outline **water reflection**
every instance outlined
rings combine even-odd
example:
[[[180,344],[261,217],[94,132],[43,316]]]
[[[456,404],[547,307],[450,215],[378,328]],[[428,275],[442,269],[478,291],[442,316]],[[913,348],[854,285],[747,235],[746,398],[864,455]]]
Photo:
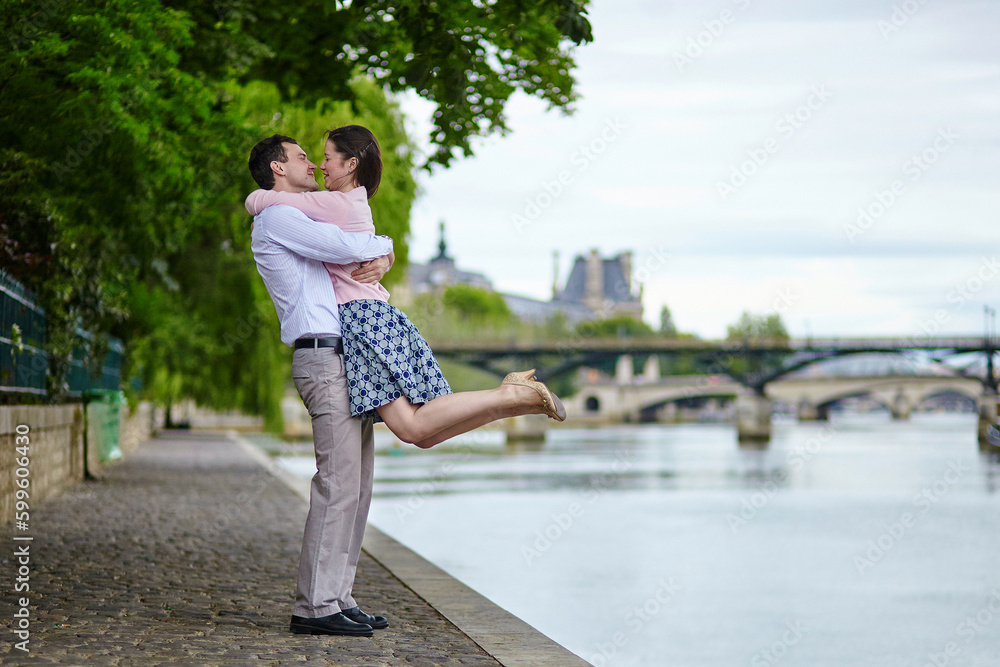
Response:
[[[996,453],[981,453],[980,456],[985,490],[991,494],[997,493],[1000,482],[1000,454]]]
[[[781,662],[790,665],[845,665],[922,664],[954,639],[954,627],[988,603],[989,591],[1000,587],[996,556],[1000,551],[1000,461],[977,451],[974,416],[916,415],[907,423],[886,418],[837,416],[827,423],[776,422],[771,446],[759,452],[738,447],[733,427],[725,425],[629,426],[594,429],[552,429],[540,450],[505,448],[501,434],[479,433],[474,441],[424,451],[379,441],[372,523],[582,656],[609,665],[689,665],[701,667],[749,664],[793,623],[808,629]],[[1000,615],[987,632],[978,633],[963,645],[963,656],[984,659],[960,664],[1000,664]],[[673,588],[640,631],[632,632],[628,614],[654,597],[665,581]],[[629,640],[612,653],[606,649],[617,630]],[[284,460],[311,475],[311,459]]]
[[[908,427],[905,435],[889,420],[843,420],[834,424],[801,425],[789,424],[778,428],[771,446],[762,451],[737,447],[731,428],[725,425],[637,426],[552,431],[542,448],[505,447],[500,436],[488,442],[458,444],[439,450],[394,449],[385,444],[380,450],[393,455],[379,458],[376,474],[376,498],[405,496],[433,479],[433,495],[493,492],[525,493],[586,489],[596,485],[620,491],[697,489],[701,490],[754,489],[766,484],[781,488],[850,488],[876,491],[904,487],[925,476],[932,467],[946,465],[949,455],[976,458],[974,445],[962,444],[975,436],[963,432],[966,420],[952,419]],[[976,466],[991,494],[999,483],[996,459],[983,458]]]
[[[984,490],[991,495],[1000,488],[1000,458],[995,454],[977,454],[968,417],[947,415],[901,424],[882,418],[847,417],[828,424],[778,424],[771,446],[762,450],[739,447],[730,426],[718,424],[663,426],[654,425],[552,430],[544,443],[505,445],[502,433],[489,431],[427,451],[399,445],[390,434],[380,432],[376,445],[378,453],[375,498],[393,498],[414,493],[441,495],[495,492],[522,493],[583,490],[597,486],[611,490],[725,490],[754,489],[766,485],[778,488],[819,489],[845,488],[873,491],[906,488],[946,467],[956,457],[973,465]],[[302,476],[311,476],[313,469],[310,447],[300,447],[296,456],[286,447],[278,456],[283,465]]]

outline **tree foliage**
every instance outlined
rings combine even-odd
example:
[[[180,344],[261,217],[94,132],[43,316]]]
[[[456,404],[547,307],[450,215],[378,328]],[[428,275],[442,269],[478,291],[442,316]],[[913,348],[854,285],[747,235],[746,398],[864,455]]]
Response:
[[[571,45],[593,40],[586,14],[587,0],[430,0],[352,0],[305,0],[294,3],[275,3],[262,0],[229,0],[210,8],[197,0],[174,0],[169,3],[196,18],[195,42],[188,50],[188,60],[202,68],[213,67],[217,76],[225,65],[244,80],[276,81],[284,95],[311,101],[327,98],[355,100],[348,83],[359,69],[393,92],[412,92],[434,104],[431,163],[448,165],[456,154],[472,155],[472,137],[507,130],[504,108],[512,94],[519,90],[547,101],[551,108],[567,108],[575,99]]]
[[[137,298],[136,321],[148,325],[138,338],[134,356],[149,394],[167,405],[183,397],[192,398],[204,405],[265,415],[268,425],[278,424],[280,400],[287,382],[290,358],[279,338],[279,325],[271,300],[257,274],[249,246],[250,218],[239,203],[254,186],[244,171],[234,181],[233,201],[225,200],[219,213],[230,223],[203,228],[185,251],[169,258],[167,271],[178,289],[156,288],[147,308]],[[405,263],[405,236],[408,231],[409,210],[416,190],[412,174],[411,150],[397,110],[378,88],[362,78],[353,82],[365,103],[357,108],[362,115],[355,115],[345,104],[328,101],[309,107],[281,101],[273,84],[258,83],[229,89],[229,109],[256,130],[255,137],[278,132],[298,139],[315,155],[321,152],[324,131],[339,124],[364,123],[376,133],[385,153],[385,183],[371,202],[379,230],[401,240],[398,264]],[[386,278],[401,275],[397,266]]]
[[[649,325],[642,321],[628,316],[619,316],[600,320],[581,322],[576,329],[578,334],[587,337],[649,337],[655,333]]]
[[[785,342],[789,341],[789,335],[779,314],[775,313],[764,315],[755,315],[744,311],[736,323],[727,327],[727,340],[748,343],[767,341],[774,342]]]
[[[667,306],[663,305],[660,312],[660,317],[659,334],[669,337],[674,337],[678,335],[678,330],[673,320],[671,312]]]
[[[446,288],[443,295],[444,304],[457,312],[462,319],[477,324],[494,323],[498,324],[511,320],[512,314],[501,294],[466,285],[453,285]]]
[[[736,323],[727,327],[727,341],[739,343],[739,349],[726,357],[724,363],[720,363],[730,375],[763,394],[764,379],[769,375],[779,370],[787,357],[787,353],[767,350],[753,350],[753,346],[762,344],[769,345],[788,343],[790,337],[779,314],[755,315],[744,311]]]
[[[248,219],[240,204],[253,185],[246,173],[246,157],[253,142],[276,131],[321,144],[320,131],[349,120],[370,126],[379,137],[387,160],[385,182],[373,204],[377,227],[397,241],[397,267],[402,269],[413,185],[413,151],[384,90],[415,92],[437,105],[431,162],[447,165],[457,153],[469,155],[473,136],[504,130],[503,106],[518,89],[566,109],[574,99],[570,45],[590,39],[584,1],[552,0],[531,3],[404,0],[398,3],[322,0],[277,4],[254,0],[203,3],[192,0],[0,0],[0,27],[8,47],[0,51],[0,241],[3,268],[35,290],[48,315],[51,394],[57,398],[77,327],[125,338],[128,351],[126,372],[141,377],[146,394],[165,402],[188,396],[216,408],[237,408],[267,414],[274,424],[288,358],[277,342],[277,323],[248,251]]]
[[[37,293],[48,315],[49,345],[55,364],[52,392],[62,390],[60,366],[69,355],[77,322],[92,330],[116,333],[128,316],[131,286],[155,278],[163,260],[184,247],[192,230],[212,222],[210,204],[217,188],[212,174],[225,173],[228,163],[225,148],[234,130],[211,87],[198,77],[178,69],[178,48],[191,43],[191,21],[183,13],[162,8],[156,0],[110,0],[102,13],[83,2],[35,3],[4,0],[2,24],[11,46],[0,58],[0,159],[4,166],[0,200],[0,243],[13,251],[3,266]]]
[[[319,165],[325,145],[324,133],[331,128],[351,124],[360,124],[369,128],[377,138],[382,149],[383,179],[377,194],[369,201],[378,232],[394,238],[395,265],[382,281],[388,288],[402,277],[407,263],[410,207],[416,195],[416,183],[414,177],[414,149],[404,128],[402,116],[397,104],[389,99],[381,88],[366,78],[356,76],[350,83],[354,104],[340,100],[324,99],[309,105],[284,101],[275,84],[256,82],[231,88],[230,106],[234,113],[254,127],[260,128],[258,134],[279,133],[296,139],[314,162]],[[318,169],[315,174],[322,190],[324,177]]]

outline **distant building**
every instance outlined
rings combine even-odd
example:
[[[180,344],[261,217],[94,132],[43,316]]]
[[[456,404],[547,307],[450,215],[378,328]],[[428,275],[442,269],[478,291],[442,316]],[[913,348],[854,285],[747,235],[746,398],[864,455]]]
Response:
[[[458,269],[454,259],[447,254],[447,247],[444,234],[444,222],[440,226],[440,240],[438,246],[440,252],[426,264],[409,262],[405,279],[393,289],[393,300],[399,303],[407,303],[420,294],[441,291],[446,287],[452,285],[468,285],[490,291],[494,291],[491,281],[482,273],[462,270]]]
[[[563,313],[570,324],[621,316],[642,320],[641,289],[638,294],[633,290],[631,282],[631,252],[621,253],[611,258],[601,258],[595,248],[587,257],[580,255],[576,257],[564,287],[560,290],[556,274],[553,286],[553,298],[548,302],[521,296],[503,294],[504,298],[510,310],[524,321],[542,322],[558,313]],[[558,264],[557,253],[554,264]]]
[[[621,316],[642,320],[641,287],[636,294],[631,281],[632,252],[623,252],[611,258],[601,258],[596,248],[586,257],[577,255],[563,289],[559,289],[557,272],[554,276],[552,300],[544,301],[519,295],[501,294],[511,311],[522,320],[540,323],[562,313],[570,324]],[[426,264],[411,262],[408,267],[406,279],[393,290],[394,299],[403,304],[420,294],[440,291],[450,285],[467,285],[494,292],[491,282],[483,273],[459,270],[454,259],[448,255],[442,222],[438,254]],[[554,259],[558,265],[558,253]]]
[[[590,311],[581,305],[569,303],[559,303],[552,301],[543,301],[529,297],[507,294],[501,294],[511,312],[524,322],[543,323],[547,320],[558,315],[564,315],[568,324],[575,324],[592,319]]]
[[[595,248],[587,257],[577,255],[563,290],[554,289],[552,303],[569,308],[585,308],[589,313],[588,319],[604,319],[621,316],[628,316],[638,320],[642,320],[641,286],[637,293],[633,289],[631,277],[632,252],[623,252],[611,258],[601,258]]]

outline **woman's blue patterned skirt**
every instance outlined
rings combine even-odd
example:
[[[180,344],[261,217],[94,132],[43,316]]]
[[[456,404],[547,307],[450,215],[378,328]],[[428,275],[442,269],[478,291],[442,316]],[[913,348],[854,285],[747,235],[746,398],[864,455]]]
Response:
[[[339,306],[343,340],[344,356],[352,416],[371,416],[377,422],[382,420],[375,409],[401,397],[406,397],[412,404],[421,404],[452,392],[430,348],[415,326],[403,312],[382,300],[354,300]]]

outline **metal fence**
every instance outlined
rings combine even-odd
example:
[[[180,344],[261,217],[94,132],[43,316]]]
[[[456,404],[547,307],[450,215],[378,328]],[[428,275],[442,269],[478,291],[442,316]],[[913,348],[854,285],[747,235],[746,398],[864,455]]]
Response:
[[[46,320],[44,310],[37,305],[34,295],[0,268],[0,394],[45,396],[49,359],[46,349]],[[74,350],[67,379],[70,397],[81,397],[85,391],[93,389],[119,389],[121,381],[121,366],[124,349],[120,340],[112,338],[99,374],[93,375],[87,369],[89,343],[94,340],[93,335],[81,329],[76,330],[81,344]]]

